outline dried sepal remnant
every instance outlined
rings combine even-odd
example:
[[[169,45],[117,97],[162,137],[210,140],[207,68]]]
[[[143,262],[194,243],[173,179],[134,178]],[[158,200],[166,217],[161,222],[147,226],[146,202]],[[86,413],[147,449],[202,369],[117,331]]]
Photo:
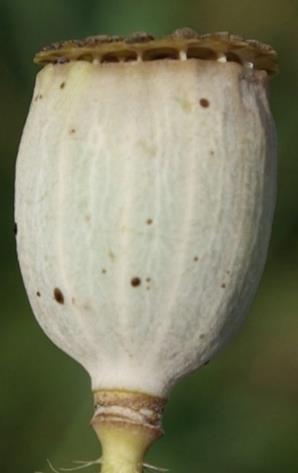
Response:
[[[161,426],[162,416],[166,403],[166,399],[149,395],[147,394],[122,390],[101,390],[94,393],[94,397],[95,409],[92,424],[105,423],[118,423],[123,424],[128,423],[143,426],[152,431],[156,439],[164,433]]]
[[[245,40],[240,36],[231,34],[227,32],[220,32],[200,35],[189,28],[182,28],[167,36],[155,39],[152,35],[142,32],[134,34],[127,38],[103,35],[88,37],[86,39],[63,41],[51,44],[37,53],[34,60],[38,64],[57,63],[80,60],[106,62],[142,61],[166,59],[179,60],[188,59],[217,60],[221,62],[230,61],[242,63],[252,63],[256,69],[266,71],[271,75],[278,71],[276,51],[270,46],[255,40]],[[165,54],[164,51],[171,51],[171,54]],[[106,60],[110,57],[113,61]]]

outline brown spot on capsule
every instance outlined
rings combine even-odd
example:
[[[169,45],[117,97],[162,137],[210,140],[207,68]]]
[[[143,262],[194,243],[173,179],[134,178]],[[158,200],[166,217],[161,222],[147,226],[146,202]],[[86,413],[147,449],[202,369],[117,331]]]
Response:
[[[18,229],[17,224],[18,223],[14,223],[14,228],[13,229],[15,237],[17,234]]]
[[[76,131],[73,127],[70,131],[70,134],[74,134]]]
[[[131,284],[133,287],[137,287],[141,285],[141,279],[139,277],[135,277],[131,279]]]
[[[53,292],[54,293],[54,297],[57,302],[61,304],[64,304],[64,296],[62,292],[59,288],[55,288]]]
[[[65,82],[62,82],[60,85],[60,89],[63,89],[65,86]]]
[[[197,257],[199,256],[195,256],[193,260],[196,262],[197,262],[199,258]]]
[[[222,283],[221,286],[221,288],[226,288],[226,284],[224,283]]]
[[[147,277],[146,280],[147,283],[146,290],[150,290],[150,286],[151,278],[149,277]]]
[[[147,225],[151,225],[153,222],[154,221],[150,218],[149,217],[146,221]]]
[[[40,297],[41,295],[41,294],[38,290],[36,293],[37,297]]]
[[[112,262],[113,261],[115,260],[115,255],[112,250],[109,250],[108,255]]]
[[[210,104],[209,100],[205,98],[201,98],[200,101],[200,105],[204,108],[208,108]]]

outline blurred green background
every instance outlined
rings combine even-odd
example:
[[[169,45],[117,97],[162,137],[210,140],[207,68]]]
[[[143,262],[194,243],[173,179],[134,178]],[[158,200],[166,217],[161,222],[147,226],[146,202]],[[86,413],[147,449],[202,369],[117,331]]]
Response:
[[[171,472],[236,473],[298,473],[298,343],[298,161],[297,157],[298,139],[298,60],[296,47],[298,43],[298,2],[294,0],[259,1],[211,0],[116,1],[86,0],[0,0],[0,93],[1,115],[0,139],[1,193],[1,266],[0,423],[0,473],[50,472],[47,457],[57,466],[71,466],[71,460],[99,458],[99,446],[89,423],[93,410],[88,376],[82,368],[51,344],[36,323],[27,300],[17,264],[13,234],[13,195],[15,159],[22,130],[29,106],[37,68],[32,63],[32,56],[40,47],[55,40],[77,38],[98,33],[127,35],[132,32],[145,30],[157,35],[168,33],[179,26],[190,26],[201,32],[228,30],[272,44],[279,52],[281,73],[271,82],[271,104],[277,125],[279,140],[279,195],[268,262],[257,297],[241,332],[225,350],[207,366],[175,388],[167,408],[164,423],[166,436],[153,447],[147,459],[151,463],[169,468]],[[98,471],[98,466],[85,471]]]

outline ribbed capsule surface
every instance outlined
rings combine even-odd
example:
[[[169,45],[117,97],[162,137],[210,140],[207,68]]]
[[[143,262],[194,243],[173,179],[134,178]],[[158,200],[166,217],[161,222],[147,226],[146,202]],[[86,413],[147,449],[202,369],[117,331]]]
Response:
[[[266,95],[266,73],[237,63],[193,58],[184,61],[167,59],[103,64],[84,60],[46,65],[39,73],[18,156],[16,184],[16,213],[18,254],[25,284],[34,313],[45,332],[62,349],[82,364],[91,376],[93,389],[129,389],[163,397],[178,379],[208,361],[238,325],[254,296],[264,265],[270,233],[275,199],[275,133]]]

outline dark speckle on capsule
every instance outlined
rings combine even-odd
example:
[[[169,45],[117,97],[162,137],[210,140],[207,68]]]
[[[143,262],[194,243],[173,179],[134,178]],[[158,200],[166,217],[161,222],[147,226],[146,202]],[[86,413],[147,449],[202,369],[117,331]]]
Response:
[[[54,297],[57,302],[61,304],[64,304],[64,296],[62,292],[59,288],[55,288],[53,292],[54,293]]]
[[[195,256],[194,259],[195,262],[197,262],[199,258],[197,257],[199,256]]]
[[[74,134],[76,131],[73,127],[70,131],[70,134]]]
[[[225,282],[224,284],[223,282],[221,285],[221,288],[225,288],[226,286]]]
[[[133,277],[131,280],[131,284],[133,287],[137,287],[141,285],[141,279],[138,277]]]
[[[63,89],[65,86],[65,82],[62,82],[60,85],[60,89]]]
[[[146,279],[146,282],[150,282],[151,280],[150,276],[149,278],[148,276]]]
[[[41,295],[41,294],[38,290],[36,293],[37,297],[40,297]]]
[[[147,225],[151,225],[153,222],[154,221],[150,218],[149,217],[146,221]]]
[[[109,250],[108,255],[112,262],[113,261],[115,260],[115,255],[112,250]]]
[[[103,268],[102,271],[103,274],[107,274],[105,273],[107,272],[105,268]]]
[[[209,100],[205,98],[201,98],[200,101],[200,105],[204,108],[208,108],[210,104]]]

